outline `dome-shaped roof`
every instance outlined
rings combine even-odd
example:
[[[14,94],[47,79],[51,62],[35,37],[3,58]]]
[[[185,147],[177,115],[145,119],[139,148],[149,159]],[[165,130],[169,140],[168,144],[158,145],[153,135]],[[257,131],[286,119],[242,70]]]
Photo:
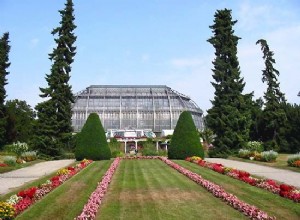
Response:
[[[73,114],[72,119],[72,123],[75,130],[76,131],[80,130],[84,123],[89,113],[96,112],[98,113],[103,125],[106,130],[111,129],[151,129],[156,132],[159,132],[163,129],[174,129],[181,112],[186,110],[191,112],[196,126],[197,128],[202,129],[203,125],[202,115],[203,113],[201,109],[189,97],[178,92],[164,85],[93,85],[75,95],[75,102],[72,107]]]

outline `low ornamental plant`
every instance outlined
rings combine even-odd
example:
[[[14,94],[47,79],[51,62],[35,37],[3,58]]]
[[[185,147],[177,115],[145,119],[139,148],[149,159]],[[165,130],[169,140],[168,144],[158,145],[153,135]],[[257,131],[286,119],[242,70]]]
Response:
[[[23,190],[12,196],[4,202],[0,202],[0,220],[8,220],[13,219],[34,203],[42,198],[48,193],[60,185],[80,171],[93,161],[84,159],[73,167],[64,168],[59,170],[56,175],[49,180],[42,184],[36,187],[33,187]],[[9,216],[5,213],[9,211],[10,214]]]
[[[296,187],[285,184],[280,184],[273,180],[267,179],[261,179],[252,177],[248,172],[223,166],[222,164],[215,163],[211,163],[204,160],[200,160],[196,161],[192,161],[195,163],[202,167],[208,168],[214,171],[231,177],[240,180],[253,186],[255,186],[269,191],[273,193],[294,201],[295,202],[300,202],[300,192]],[[189,158],[185,159],[190,162],[192,162]]]
[[[300,152],[294,155],[289,156],[287,162],[288,166],[296,167],[300,167]]]
[[[168,165],[189,178],[206,189],[216,197],[221,199],[231,206],[235,209],[238,210],[251,219],[266,219],[271,220],[276,218],[271,216],[254,206],[248,204],[240,200],[235,196],[232,194],[226,192],[222,187],[207,180],[203,178],[199,175],[190,171],[171,161],[166,158],[161,157],[160,159]]]
[[[102,201],[107,191],[109,185],[111,181],[112,177],[120,162],[121,158],[117,157],[119,158],[115,158],[109,169],[107,171],[100,182],[99,182],[97,187],[95,191],[92,193],[84,207],[81,214],[74,219],[78,220],[90,220],[95,219],[97,212]]]
[[[14,219],[15,215],[15,208],[10,204],[6,202],[0,202],[0,219],[5,220],[9,220]]]
[[[278,157],[278,153],[272,150],[268,151],[265,151],[261,152],[261,160],[267,162],[272,162],[276,161],[277,157]]]

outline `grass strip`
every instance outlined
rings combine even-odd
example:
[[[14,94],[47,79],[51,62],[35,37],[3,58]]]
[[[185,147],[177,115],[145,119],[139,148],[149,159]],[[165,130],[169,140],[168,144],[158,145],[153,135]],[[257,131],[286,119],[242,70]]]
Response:
[[[96,187],[98,182],[111,164],[111,161],[96,161],[91,164],[79,173],[67,181],[65,183],[48,194],[41,200],[37,202],[28,209],[21,214],[16,219],[24,219],[38,220],[43,219],[47,220],[58,219],[56,220],[65,219],[74,219],[82,210],[84,205],[88,199],[90,195]]]
[[[173,162],[175,162],[181,166],[187,169],[200,175],[204,178],[221,186],[228,192],[233,194],[237,196],[242,200],[250,204],[252,204],[271,215],[276,217],[278,219],[284,219],[293,220],[300,219],[300,208],[299,204],[287,199],[280,197],[277,195],[260,188],[254,187],[238,180],[234,179],[230,177],[216,172],[206,168],[201,167],[196,164],[181,160],[177,160]]]
[[[96,219],[106,220],[107,219],[120,219],[125,220],[130,219],[164,219],[162,220],[193,219],[247,219],[242,213],[230,208],[222,201],[214,197],[208,192],[173,169],[165,165],[162,161],[156,159],[154,160],[122,160],[112,179],[110,186],[100,208]]]

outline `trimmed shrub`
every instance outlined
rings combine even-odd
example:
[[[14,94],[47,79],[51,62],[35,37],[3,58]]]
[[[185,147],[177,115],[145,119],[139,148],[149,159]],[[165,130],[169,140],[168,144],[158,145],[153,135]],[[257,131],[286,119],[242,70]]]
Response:
[[[98,160],[107,160],[111,158],[111,152],[106,139],[105,132],[99,117],[97,113],[91,113],[88,118],[81,131],[77,136],[76,140],[75,157],[78,161],[85,159]]]
[[[170,147],[169,145],[168,151],[168,155],[169,159],[184,159],[188,157],[195,156],[200,156],[198,157],[204,158],[204,153],[202,145],[200,141],[200,138],[194,123],[190,112],[186,111],[182,112],[179,118],[172,137]]]
[[[278,157],[278,153],[272,150],[268,151],[265,151],[261,153],[261,160],[264,161],[268,162],[272,162],[276,161],[277,157]]]

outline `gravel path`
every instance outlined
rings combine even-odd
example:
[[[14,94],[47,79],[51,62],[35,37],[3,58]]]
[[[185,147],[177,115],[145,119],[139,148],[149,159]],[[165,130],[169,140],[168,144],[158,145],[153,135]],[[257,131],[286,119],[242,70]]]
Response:
[[[58,170],[59,169],[67,166],[74,162],[76,160],[58,160],[54,161],[49,161],[38,163],[28,167],[23,168],[13,171],[1,174],[0,175],[0,195],[3,195],[8,193],[15,188],[21,186],[26,183],[40,178]]]
[[[224,166],[246,171],[252,174],[263,177],[279,181],[288,184],[295,186],[299,188],[300,188],[300,173],[295,172],[287,170],[279,169],[260,165],[249,163],[231,160],[218,158],[207,158],[204,160],[211,162],[223,164]]]

